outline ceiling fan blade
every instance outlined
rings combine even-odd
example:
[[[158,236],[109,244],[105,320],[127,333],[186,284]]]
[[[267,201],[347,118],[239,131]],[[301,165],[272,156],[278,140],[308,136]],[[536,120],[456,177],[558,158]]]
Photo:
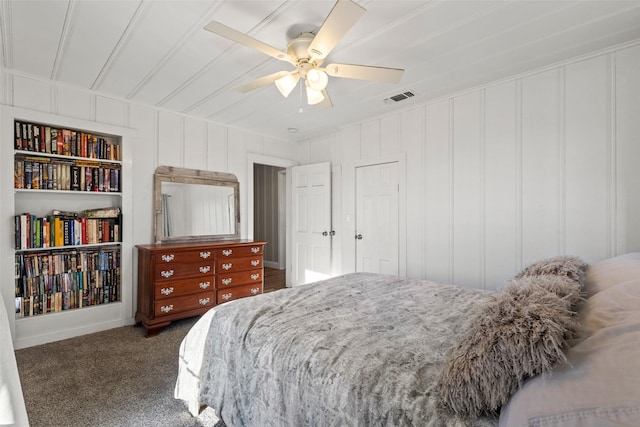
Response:
[[[326,58],[333,48],[362,16],[367,11],[363,7],[350,0],[338,0],[320,28],[308,48],[308,52],[312,60],[321,59]]]
[[[274,73],[255,80],[235,88],[233,89],[239,92],[244,93],[257,89],[266,85],[272,83],[281,78],[291,73],[287,71],[280,71],[275,73]]]
[[[294,64],[291,57],[286,53],[256,39],[216,21],[212,21],[204,27],[204,29],[238,43],[263,53],[274,58]]]
[[[330,76],[356,79],[373,81],[385,83],[398,83],[404,73],[404,69],[390,68],[348,64],[330,64],[325,67],[325,72]]]
[[[315,105],[316,108],[321,110],[330,108],[334,107],[328,93],[325,88],[322,92],[322,93],[324,97],[323,101]]]

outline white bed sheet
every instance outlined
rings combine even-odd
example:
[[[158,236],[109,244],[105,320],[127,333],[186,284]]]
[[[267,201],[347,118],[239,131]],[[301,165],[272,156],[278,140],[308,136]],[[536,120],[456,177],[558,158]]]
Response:
[[[6,310],[4,304],[4,300],[0,297],[0,425],[5,426],[5,425],[22,427],[29,427],[29,423],[24,400],[16,361],[11,333]]]

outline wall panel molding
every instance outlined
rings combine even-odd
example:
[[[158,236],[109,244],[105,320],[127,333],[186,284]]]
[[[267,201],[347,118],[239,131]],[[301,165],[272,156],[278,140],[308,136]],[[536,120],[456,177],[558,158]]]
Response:
[[[640,194],[637,190],[640,171],[635,165],[640,157],[640,76],[640,46],[637,42],[619,49],[586,55],[571,61],[424,103],[425,114],[415,115],[416,106],[385,117],[385,122],[398,122],[398,150],[407,153],[408,275],[469,286],[497,288],[528,263],[547,257],[574,254],[591,263],[628,251],[640,251]],[[378,139],[370,133],[379,127],[380,118],[373,118],[339,134],[344,145],[359,144],[362,138]],[[336,162],[353,162],[357,152],[336,153]],[[352,178],[346,174],[342,188],[353,186]],[[421,221],[416,221],[415,211],[424,211]],[[344,258],[343,269],[350,270],[349,259]],[[351,203],[346,192],[345,207]],[[311,152],[309,164],[316,160]],[[366,155],[359,149],[360,158]],[[416,150],[417,144],[425,151]]]

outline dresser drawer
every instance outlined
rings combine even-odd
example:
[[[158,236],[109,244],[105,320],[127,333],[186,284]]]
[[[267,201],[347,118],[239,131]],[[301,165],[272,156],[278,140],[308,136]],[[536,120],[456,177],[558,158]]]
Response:
[[[258,269],[256,270],[250,270],[233,273],[219,273],[216,277],[217,290],[218,289],[253,283],[261,284],[263,279],[263,269]]]
[[[185,279],[171,280],[156,284],[155,289],[155,298],[160,299],[173,298],[177,296],[202,292],[212,291],[214,288],[214,282],[213,277],[198,277],[196,278],[189,278]]]
[[[157,318],[195,309],[206,307],[213,307],[215,304],[215,292],[211,291],[209,292],[205,292],[155,301],[154,308],[155,317]]]
[[[219,258],[217,261],[217,273],[222,274],[230,273],[247,270],[258,269],[262,268],[263,260],[262,255],[256,255],[256,256],[240,258],[224,259]]]
[[[215,265],[213,259],[209,261],[198,261],[193,263],[175,264],[157,264],[155,270],[155,281],[161,281],[174,280],[183,278],[194,277],[213,277],[215,271],[214,268]]]
[[[243,257],[249,257],[254,255],[263,254],[263,245],[255,245],[253,246],[234,247],[230,248],[218,249],[218,259],[223,259]]]
[[[210,249],[193,250],[185,251],[178,251],[167,249],[168,250],[158,251],[155,255],[156,265],[167,265],[174,264],[193,263],[199,261],[213,260],[214,256],[214,250]]]
[[[235,287],[231,287],[217,291],[217,303],[219,304],[241,298],[250,296],[254,296],[262,293],[263,288],[262,283],[257,284],[252,284],[239,286]]]

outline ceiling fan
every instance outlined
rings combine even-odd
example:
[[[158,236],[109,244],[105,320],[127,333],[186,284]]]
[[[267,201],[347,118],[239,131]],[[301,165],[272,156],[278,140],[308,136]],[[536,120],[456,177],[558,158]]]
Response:
[[[335,46],[367,10],[351,0],[338,0],[316,33],[306,32],[300,34],[287,45],[286,52],[280,50],[216,21],[212,21],[204,27],[206,30],[261,52],[276,59],[290,63],[296,68],[291,71],[280,71],[263,77],[235,88],[239,92],[245,93],[274,82],[283,96],[287,97],[302,78],[305,84],[308,104],[325,108],[333,106],[326,89],[329,76],[373,81],[387,83],[397,83],[405,72],[401,69],[361,65],[332,63],[322,67],[323,62]]]

